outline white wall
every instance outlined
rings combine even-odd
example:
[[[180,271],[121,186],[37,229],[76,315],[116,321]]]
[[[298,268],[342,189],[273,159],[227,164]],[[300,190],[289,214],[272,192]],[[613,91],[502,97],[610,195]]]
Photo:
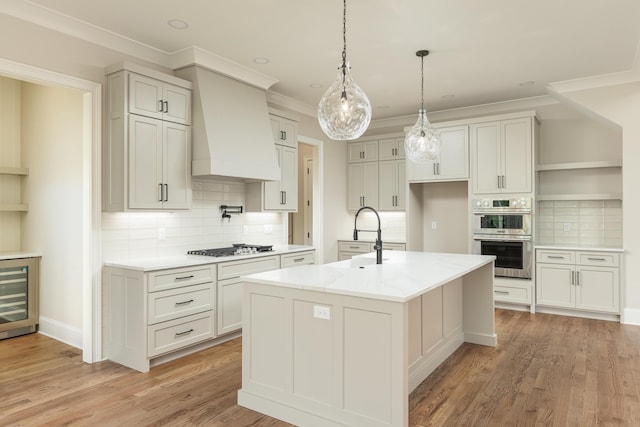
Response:
[[[22,250],[42,252],[40,276],[40,301],[41,331],[59,336],[52,328],[60,327],[79,331],[82,327],[82,224],[83,218],[82,181],[82,116],[83,102],[82,93],[70,90],[23,83],[22,88],[22,148],[23,166],[29,167],[29,176],[24,179],[23,197],[30,210],[23,216],[22,231]]]
[[[467,182],[451,182],[447,183],[417,184],[422,186],[423,225],[423,250],[429,252],[464,253],[468,253],[469,247],[469,232],[468,228],[469,220],[468,189]],[[433,222],[437,224],[433,229]]]

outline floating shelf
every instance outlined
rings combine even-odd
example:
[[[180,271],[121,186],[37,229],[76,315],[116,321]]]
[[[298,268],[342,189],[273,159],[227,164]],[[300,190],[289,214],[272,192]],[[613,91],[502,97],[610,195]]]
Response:
[[[622,200],[622,193],[584,193],[582,194],[538,194],[536,198],[540,201],[550,201],[581,200]]]
[[[585,169],[608,168],[615,168],[622,167],[622,161],[617,161],[603,161],[583,162],[567,163],[545,164],[541,164],[536,166],[536,171],[547,171],[568,170]]]
[[[28,210],[28,205],[26,204],[0,204],[0,212],[27,212]]]
[[[29,172],[28,168],[5,167],[1,166],[0,165],[0,174],[15,175],[21,175],[25,176],[29,174]]]

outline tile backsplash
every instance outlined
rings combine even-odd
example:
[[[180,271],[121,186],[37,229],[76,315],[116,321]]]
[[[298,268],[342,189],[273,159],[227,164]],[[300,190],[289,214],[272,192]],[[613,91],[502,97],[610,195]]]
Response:
[[[622,200],[583,200],[579,201],[539,201],[536,217],[536,245],[570,245],[600,247],[622,248],[623,238]]]
[[[230,220],[221,218],[220,205],[245,205],[245,183],[240,181],[228,181],[194,177],[192,181],[193,197],[192,209],[187,211],[161,212],[133,212],[115,213],[103,212],[102,217],[103,256],[104,260],[167,256],[185,254],[188,250],[227,246],[233,243],[269,244],[277,245],[286,243],[283,225],[285,218],[283,213],[253,213],[233,214]]]

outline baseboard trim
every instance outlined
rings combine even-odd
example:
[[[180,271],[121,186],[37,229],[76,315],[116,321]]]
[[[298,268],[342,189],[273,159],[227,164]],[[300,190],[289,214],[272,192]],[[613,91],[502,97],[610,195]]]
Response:
[[[625,324],[636,325],[640,326],[640,309],[636,309],[626,308],[623,311],[623,315],[621,321],[621,323]]]
[[[59,321],[40,316],[39,321],[39,326],[38,331],[42,334],[59,341],[82,350],[83,346],[83,337],[82,330]]]

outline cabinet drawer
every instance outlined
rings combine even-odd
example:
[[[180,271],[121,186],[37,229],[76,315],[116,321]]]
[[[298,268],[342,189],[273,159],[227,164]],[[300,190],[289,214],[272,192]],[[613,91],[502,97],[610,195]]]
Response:
[[[576,264],[583,265],[594,266],[598,266],[617,267],[619,264],[619,259],[618,254],[614,253],[602,252],[577,252],[577,259]]]
[[[528,304],[532,304],[532,296],[530,287],[521,287],[499,286],[494,286],[494,301],[508,302]]]
[[[401,243],[387,243],[383,242],[382,246],[383,250],[397,250],[404,251],[406,247],[406,245]]]
[[[227,279],[260,272],[275,270],[280,268],[280,256],[275,256],[261,257],[257,258],[226,262],[225,262],[218,265],[218,279],[220,280]]]
[[[292,254],[282,255],[281,258],[281,268],[284,268],[297,265],[314,264],[315,260],[315,254],[312,250],[308,252],[301,252]]]
[[[214,337],[214,311],[207,312],[185,317],[154,325],[148,327],[148,341],[147,345],[148,357],[156,356],[182,347],[200,342]]]
[[[215,281],[215,264],[202,266],[182,268],[178,269],[165,270],[149,273],[148,291],[152,292],[170,289]]]
[[[545,263],[566,264],[575,264],[575,253],[571,251],[555,251],[543,250],[537,252],[537,257],[536,261]]]
[[[372,251],[372,244],[368,242],[362,242],[354,241],[350,242],[346,241],[341,241],[337,244],[339,244],[339,249],[338,247],[339,252],[351,252],[364,253],[368,253]]]
[[[214,309],[215,296],[214,285],[212,282],[207,284],[197,285],[158,292],[148,294],[148,323],[149,325]]]

